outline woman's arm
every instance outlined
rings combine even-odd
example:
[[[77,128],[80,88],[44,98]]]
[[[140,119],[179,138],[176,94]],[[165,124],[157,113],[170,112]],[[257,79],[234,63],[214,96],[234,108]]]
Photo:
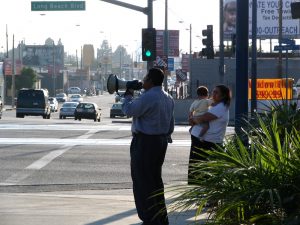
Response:
[[[208,122],[214,120],[218,118],[217,116],[211,113],[207,112],[202,115],[197,117],[192,118],[192,122],[196,124],[202,123],[204,122]]]

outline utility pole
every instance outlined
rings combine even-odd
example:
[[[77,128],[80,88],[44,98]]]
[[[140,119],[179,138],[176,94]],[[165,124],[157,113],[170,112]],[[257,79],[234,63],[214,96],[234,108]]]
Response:
[[[56,91],[54,90],[56,89],[55,85],[56,87],[55,82],[56,82],[55,75],[55,44],[53,40],[53,72],[52,76],[53,74],[52,80],[53,78],[53,96],[56,96]]]
[[[165,22],[164,39],[164,55],[168,61],[169,42],[169,38],[168,25],[168,0],[165,0]],[[164,90],[167,91],[168,89],[167,79],[167,75],[165,72],[164,83]],[[149,69],[148,67],[147,69]]]
[[[12,103],[12,108],[14,108],[15,102],[14,103],[15,93],[15,65],[14,50],[14,33],[13,35],[13,39],[12,54],[12,83],[11,94],[12,98],[11,105]]]

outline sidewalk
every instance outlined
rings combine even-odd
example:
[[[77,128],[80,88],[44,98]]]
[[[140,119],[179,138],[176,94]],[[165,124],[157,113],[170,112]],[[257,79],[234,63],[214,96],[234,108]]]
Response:
[[[142,224],[137,215],[131,189],[122,189],[120,190],[102,190],[61,192],[25,193],[0,193],[0,225],[138,225]],[[195,210],[192,210],[185,213],[177,214],[169,214],[170,225],[183,225],[188,224],[194,220]],[[205,214],[198,218],[204,219]]]

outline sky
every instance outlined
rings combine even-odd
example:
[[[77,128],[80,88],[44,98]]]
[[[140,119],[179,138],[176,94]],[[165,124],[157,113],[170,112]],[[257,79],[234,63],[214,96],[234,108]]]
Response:
[[[86,11],[31,11],[31,0],[11,0],[2,2],[1,9],[0,32],[0,52],[6,52],[6,26],[7,28],[9,50],[13,46],[13,34],[16,47],[19,42],[24,41],[28,45],[34,44],[43,45],[46,39],[50,37],[57,43],[60,38],[65,47],[65,51],[69,54],[75,55],[85,43],[94,45],[94,49],[100,48],[100,44],[106,38],[114,51],[118,45],[123,45],[127,50],[128,54],[135,55],[141,45],[141,29],[147,27],[147,16],[143,13],[98,0],[85,0],[86,4]],[[219,28],[219,0],[168,0],[168,30],[179,30],[180,34],[180,44],[179,48],[183,53],[189,52],[190,44],[190,33],[189,29],[191,24],[192,30],[192,51],[198,52],[202,49],[201,34],[202,30],[209,24],[214,25],[214,45],[218,46]],[[153,27],[157,29],[165,29],[165,0],[153,0]],[[120,0],[120,1],[143,7],[147,7],[147,0]]]

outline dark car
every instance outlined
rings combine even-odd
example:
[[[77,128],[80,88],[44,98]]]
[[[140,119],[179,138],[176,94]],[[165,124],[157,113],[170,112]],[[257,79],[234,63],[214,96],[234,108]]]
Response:
[[[101,109],[97,107],[99,106],[97,104],[89,102],[82,102],[77,105],[77,106],[74,113],[75,119],[76,121],[78,118],[79,122],[81,119],[92,119],[95,121],[96,121],[100,122],[101,118]]]
[[[48,91],[43,89],[20,89],[18,93],[16,108],[16,117],[20,118],[24,118],[25,115],[34,116],[41,116],[45,119],[50,119],[51,111],[50,102],[49,104],[48,97]]]
[[[125,117],[129,118],[129,116],[127,116],[127,115],[123,113],[122,108],[122,103],[116,103],[114,104],[113,104],[110,110],[110,118],[121,117]]]
[[[56,98],[58,102],[64,102],[68,101],[68,98],[66,94],[64,93],[58,93],[57,95],[56,93]]]

